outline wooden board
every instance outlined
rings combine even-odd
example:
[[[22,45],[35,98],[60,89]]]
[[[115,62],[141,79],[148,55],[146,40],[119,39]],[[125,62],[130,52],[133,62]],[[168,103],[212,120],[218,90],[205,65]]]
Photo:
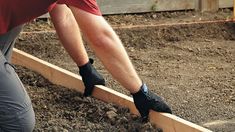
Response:
[[[53,83],[59,85],[82,92],[84,91],[84,85],[83,85],[81,77],[78,75],[70,72],[54,65],[35,57],[24,52],[16,49],[13,50],[12,62],[15,64],[23,66],[28,68],[34,71],[39,73]],[[154,111],[150,111],[150,121],[154,124],[158,126],[163,129],[164,132],[211,132],[211,131],[202,127],[187,121],[178,117],[174,115],[163,113],[159,113]],[[93,96],[106,102],[113,103],[114,103],[121,106],[129,108],[131,113],[135,114],[139,114],[133,102],[133,98],[103,86],[96,86],[92,95]]]
[[[229,8],[233,7],[233,0],[219,0],[219,7],[222,8]]]
[[[233,5],[233,21],[235,21],[235,0],[234,0]]]
[[[49,13],[47,13],[45,14],[38,17],[39,18],[49,18],[50,17]]]
[[[156,11],[166,11],[181,10],[194,9],[195,7],[195,2],[192,0],[133,0],[97,0],[103,14],[114,14],[133,13],[149,12]]]
[[[226,8],[233,7],[233,0],[133,0],[96,0],[99,5],[101,10],[104,15],[113,14],[135,13],[153,12],[159,11],[168,11],[187,10],[194,10],[194,9],[203,11],[214,10],[218,8]],[[46,18],[50,17],[49,14],[45,14],[39,17],[40,18]],[[214,3],[219,1],[218,6],[220,7],[215,7],[215,4],[211,4],[209,3]]]
[[[199,11],[204,12],[211,11],[209,12],[214,12],[218,11],[219,7],[219,0],[198,0],[198,5]]]

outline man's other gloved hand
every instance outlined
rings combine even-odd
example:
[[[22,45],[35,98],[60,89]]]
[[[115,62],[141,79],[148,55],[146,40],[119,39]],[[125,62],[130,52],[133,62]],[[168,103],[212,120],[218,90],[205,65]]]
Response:
[[[148,89],[145,83],[141,87],[141,88],[137,93],[131,94],[133,95],[134,103],[144,121],[146,121],[148,118],[150,108],[151,109],[158,112],[163,112],[172,114],[172,112],[169,106],[158,96],[149,90]]]
[[[92,60],[94,59],[89,59],[89,62],[88,63],[84,65],[79,67],[79,72],[82,77],[83,82],[85,86],[85,90],[83,95],[86,97],[91,95],[93,91],[95,85],[105,85],[105,81],[104,79],[96,70],[92,65],[94,61]]]

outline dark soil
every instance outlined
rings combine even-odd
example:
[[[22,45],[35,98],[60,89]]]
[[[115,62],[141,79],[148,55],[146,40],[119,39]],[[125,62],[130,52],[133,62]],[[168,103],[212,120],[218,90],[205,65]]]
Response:
[[[233,12],[233,10],[231,9],[222,9],[215,13],[206,12],[208,13],[203,13],[192,11],[186,11],[166,12],[156,12],[141,14],[133,14],[119,15],[115,15],[105,16],[106,20],[112,25],[147,25],[163,23],[173,23],[188,22],[199,21],[216,20],[231,19]]]
[[[34,109],[36,116],[36,126],[34,131],[37,132],[46,131],[61,132],[94,131],[119,131],[123,132],[128,131],[142,131],[140,132],[149,131],[162,131],[154,127],[149,123],[143,123],[140,118],[132,116],[126,108],[122,108],[112,104],[108,104],[93,98],[89,97],[85,98],[79,93],[60,86],[54,85],[49,82],[40,75],[22,67],[18,66],[16,70],[25,86],[32,100]]]
[[[162,96],[171,106],[175,115],[215,131],[233,132],[235,129],[235,43],[235,23],[214,23],[212,24],[199,24],[157,27],[124,29],[118,29],[116,30],[128,52],[130,57],[140,76],[149,86],[154,92]],[[61,46],[55,33],[44,33],[42,34],[21,34],[20,38],[17,42],[16,47],[29,53],[73,72],[78,73],[78,69]],[[62,127],[60,122],[66,122],[68,117],[55,113],[63,111],[69,111],[86,99],[74,101],[74,97],[80,94],[69,91],[65,96],[63,90],[59,89],[53,89],[53,85],[52,88],[46,88],[38,93],[36,91],[32,98],[35,103],[34,96],[40,96],[46,94],[45,98],[47,97],[53,100],[36,98],[39,103],[47,100],[46,104],[57,110],[47,111],[41,114],[46,116],[38,118],[38,129],[44,129],[43,125],[54,119],[47,112],[55,116],[57,121],[51,123],[47,128]],[[98,70],[107,80],[108,86],[122,93],[130,94],[125,90],[115,81],[111,77],[94,55],[91,50],[87,47],[88,54],[96,60],[95,65]],[[134,119],[129,118],[128,112],[115,106],[113,107],[122,113],[119,117],[122,118],[122,114],[127,118],[128,122],[132,122]],[[85,110],[93,108],[102,107],[106,112],[110,109],[104,104],[100,106],[90,103]],[[83,123],[82,121],[76,121],[81,118],[81,114],[70,120],[76,123],[62,123],[72,127],[72,124]],[[106,119],[106,116],[94,116],[93,120]],[[90,122],[89,117],[85,117],[86,122]],[[30,94],[34,93],[30,88],[28,90]],[[74,115],[74,109],[68,113]],[[58,96],[57,102],[53,101],[56,97],[53,96]],[[38,109],[43,109],[41,105]],[[83,110],[79,108],[78,112]],[[45,88],[50,86],[44,85]],[[102,127],[102,123],[98,125]],[[106,123],[110,121],[104,121]]]
[[[104,16],[105,18],[111,25],[116,26],[138,25],[150,25],[172,23],[193,22],[213,20],[222,20],[231,19],[233,15],[233,9],[231,9],[225,8],[227,9],[222,9],[217,12],[213,13],[208,12],[204,13],[203,13],[192,11],[186,10],[188,11],[165,12],[153,12],[149,13],[131,14],[112,15],[108,15]],[[24,31],[49,31],[54,30],[53,26],[49,18],[47,22],[46,21],[42,19],[38,19],[34,21],[25,25]]]

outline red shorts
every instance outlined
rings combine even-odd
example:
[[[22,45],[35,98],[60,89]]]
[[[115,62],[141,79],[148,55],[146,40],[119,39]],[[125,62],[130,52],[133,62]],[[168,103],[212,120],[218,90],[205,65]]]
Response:
[[[78,8],[93,14],[98,15],[100,15],[98,16],[102,15],[100,10],[97,4],[96,0],[58,0],[58,4],[64,4],[77,7]]]

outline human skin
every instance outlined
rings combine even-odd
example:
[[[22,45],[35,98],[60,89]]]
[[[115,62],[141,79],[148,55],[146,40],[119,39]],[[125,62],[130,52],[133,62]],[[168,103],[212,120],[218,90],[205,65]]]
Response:
[[[75,7],[71,6],[70,8],[64,5],[57,5],[50,13],[54,25],[60,39],[63,45],[75,62],[80,66],[88,62],[88,57],[82,41],[80,30],[85,38],[86,39],[98,58],[99,58],[105,67],[118,82],[131,93],[135,93],[139,91],[142,84],[142,82],[132,64],[124,47],[123,46],[121,41],[110,25],[106,21],[102,16],[98,16],[79,9]]]
[[[60,40],[62,44],[71,57],[79,67],[85,64],[89,61],[87,53],[83,44],[79,27],[70,9],[65,5],[61,5],[57,4],[55,8],[50,12],[51,19],[53,23]]]

